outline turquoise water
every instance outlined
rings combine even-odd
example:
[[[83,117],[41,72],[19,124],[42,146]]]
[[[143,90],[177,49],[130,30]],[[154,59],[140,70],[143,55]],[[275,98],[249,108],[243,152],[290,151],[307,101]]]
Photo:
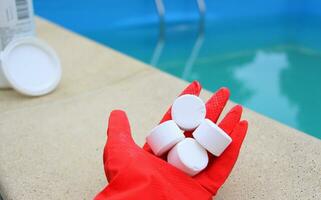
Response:
[[[282,18],[246,20],[220,23],[215,21],[201,25],[197,22],[191,23],[167,24],[163,30],[157,25],[138,26],[101,31],[87,31],[85,35],[118,50],[152,65],[166,72],[188,81],[199,80],[206,89],[214,91],[223,85],[230,88],[232,100],[265,115],[321,139],[321,87],[321,21],[307,17],[305,18]]]

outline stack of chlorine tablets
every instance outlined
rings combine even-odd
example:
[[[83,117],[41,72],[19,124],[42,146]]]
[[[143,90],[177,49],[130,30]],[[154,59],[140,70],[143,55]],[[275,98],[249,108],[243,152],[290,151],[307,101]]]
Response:
[[[198,96],[186,94],[188,95],[183,95],[177,98],[174,102],[171,109],[172,120],[170,120],[160,124],[154,128],[146,138],[147,142],[156,156],[161,156],[168,152],[167,157],[167,162],[191,176],[193,176],[205,169],[208,163],[208,158],[207,151],[216,156],[220,156],[232,141],[231,137],[210,120],[205,118],[206,114],[206,108],[204,103]],[[192,134],[194,138],[185,138],[184,131],[193,131]]]

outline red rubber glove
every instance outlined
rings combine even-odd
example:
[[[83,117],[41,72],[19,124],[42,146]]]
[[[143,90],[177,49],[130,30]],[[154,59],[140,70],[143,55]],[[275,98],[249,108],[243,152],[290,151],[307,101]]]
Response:
[[[104,151],[103,160],[105,173],[109,183],[95,198],[95,200],[189,200],[208,200],[212,198],[228,177],[236,161],[243,141],[247,131],[247,121],[240,121],[242,111],[242,107],[238,105],[229,111],[229,112],[219,124],[222,129],[231,136],[233,141],[220,157],[215,157],[209,153],[209,163],[206,169],[193,177],[188,176],[183,172],[167,163],[163,158],[159,158],[152,154],[151,150],[147,144],[142,148],[135,144],[131,135],[130,126],[126,115],[123,111],[117,110],[113,111],[110,115],[108,128],[107,132],[108,138]],[[206,117],[216,123],[229,98],[229,91],[225,88],[221,88],[210,98],[206,104],[207,113]],[[187,94],[199,95],[201,90],[201,85],[197,82],[192,82],[180,95]],[[171,119],[171,113],[169,108],[160,123]],[[186,136],[190,137],[192,132],[185,132]]]

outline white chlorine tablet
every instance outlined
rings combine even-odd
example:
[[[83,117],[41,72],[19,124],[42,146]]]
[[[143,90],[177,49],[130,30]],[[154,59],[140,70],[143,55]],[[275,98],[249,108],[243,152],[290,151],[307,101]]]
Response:
[[[172,165],[188,174],[188,175],[193,176],[197,174],[204,169],[205,169],[208,163],[208,156],[206,150],[195,140],[191,138],[187,138],[177,144],[174,148],[170,150],[167,157],[167,161]]]
[[[209,119],[205,119],[198,127],[193,133],[193,136],[198,143],[199,143],[206,149],[211,153],[216,156],[220,156],[223,152],[229,145],[232,141],[231,137],[225,133],[225,132]]]
[[[192,95],[186,94],[188,95],[183,95],[177,98],[174,102],[172,106],[171,111],[172,119],[176,122],[178,126],[184,130],[192,130],[196,128],[205,118],[206,112],[206,110],[204,102],[198,97],[194,95]]]
[[[146,140],[148,144],[151,148],[155,155],[160,156],[171,149],[174,145],[183,140],[185,137],[182,130],[180,130],[180,129],[173,120],[169,120],[155,127],[146,138]]]

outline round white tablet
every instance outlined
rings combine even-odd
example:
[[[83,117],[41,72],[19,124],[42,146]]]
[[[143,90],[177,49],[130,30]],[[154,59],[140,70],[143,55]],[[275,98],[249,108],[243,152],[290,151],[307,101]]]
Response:
[[[177,98],[174,102],[172,106],[171,111],[172,118],[182,130],[192,130],[196,128],[204,119],[206,115],[206,110],[204,102],[198,97],[194,95],[186,94],[188,95],[183,95]]]
[[[216,156],[220,156],[223,152],[229,145],[232,141],[231,137],[227,134],[219,127],[209,119],[205,119],[198,127],[193,133],[193,136],[198,143],[199,143],[206,149],[211,153]]]
[[[146,140],[148,144],[151,148],[155,155],[160,156],[167,152],[168,151],[176,144],[184,139],[185,137],[182,130],[180,130],[180,129],[173,120],[169,120],[155,127],[146,138]]]
[[[208,163],[208,156],[206,151],[197,141],[192,138],[187,138],[182,141],[175,145],[175,146],[168,154],[167,161],[172,165],[188,174],[188,175],[193,176],[197,174],[204,169],[205,169]]]
[[[11,41],[1,54],[1,61],[3,74],[5,78],[14,89],[23,94],[33,96],[38,96],[46,94],[54,90],[57,86],[61,78],[61,68],[59,60],[56,54],[53,49],[49,47],[46,43],[36,38],[32,37],[25,37]]]

